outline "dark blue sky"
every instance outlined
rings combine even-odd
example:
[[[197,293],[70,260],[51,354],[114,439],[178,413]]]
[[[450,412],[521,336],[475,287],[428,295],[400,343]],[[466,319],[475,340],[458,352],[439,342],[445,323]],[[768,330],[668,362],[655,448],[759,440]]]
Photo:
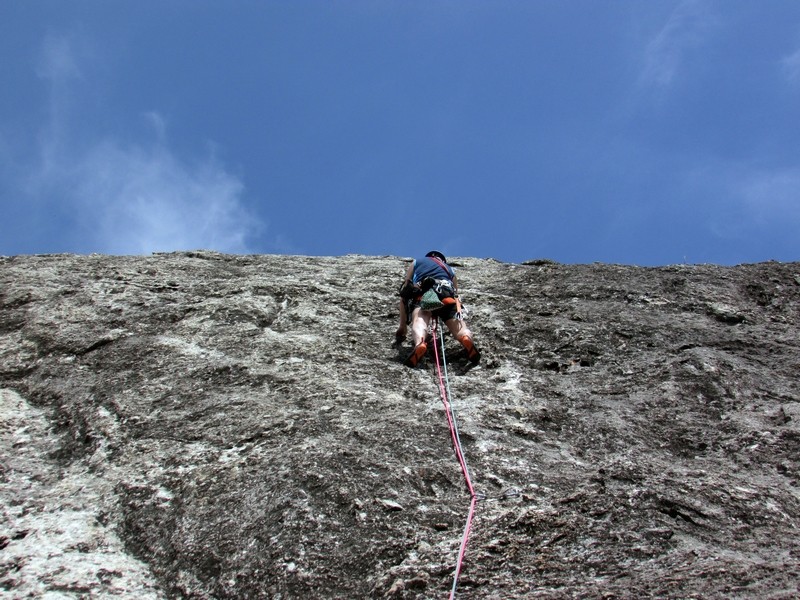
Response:
[[[767,260],[800,260],[800,4],[794,0],[561,0],[245,1],[171,0],[167,2],[10,0],[0,6],[0,255],[57,252],[141,253],[196,248],[258,253],[412,255],[437,247],[449,255],[487,257],[513,262],[545,257],[564,262],[611,262],[648,265],[709,262],[729,264]]]

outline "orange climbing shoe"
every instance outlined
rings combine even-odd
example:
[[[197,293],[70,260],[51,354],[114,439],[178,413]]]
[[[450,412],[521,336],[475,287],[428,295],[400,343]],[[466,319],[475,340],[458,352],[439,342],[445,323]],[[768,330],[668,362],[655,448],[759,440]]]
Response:
[[[473,364],[478,364],[480,360],[480,353],[478,349],[474,344],[470,336],[464,335],[459,338],[459,341],[465,348],[468,360]]]
[[[405,365],[411,367],[415,367],[426,353],[427,351],[427,346],[425,342],[421,342],[423,343],[418,344],[406,359],[404,362]]]

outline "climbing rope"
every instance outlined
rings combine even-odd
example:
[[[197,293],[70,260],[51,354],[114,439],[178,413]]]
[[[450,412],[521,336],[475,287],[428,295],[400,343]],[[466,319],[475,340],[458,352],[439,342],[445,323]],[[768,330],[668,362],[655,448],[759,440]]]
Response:
[[[460,465],[470,497],[470,506],[457,559],[453,582],[450,594],[450,600],[453,600],[462,568],[467,545],[474,517],[476,504],[481,497],[475,492],[459,435],[456,418],[450,400],[450,391],[444,347],[444,334],[436,319],[432,322],[433,343],[440,394],[445,410],[456,456]],[[441,349],[441,362],[439,358],[439,352],[436,339],[437,329],[440,335]]]

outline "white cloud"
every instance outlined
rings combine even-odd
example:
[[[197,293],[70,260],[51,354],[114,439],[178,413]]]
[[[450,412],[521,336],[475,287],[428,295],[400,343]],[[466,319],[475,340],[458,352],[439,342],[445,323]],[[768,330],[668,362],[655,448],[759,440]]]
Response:
[[[704,42],[715,20],[705,8],[705,3],[700,0],[683,0],[670,15],[666,23],[647,45],[644,57],[644,65],[640,77],[640,83],[662,87],[666,87],[672,84],[684,62],[688,52]]]
[[[148,145],[129,143],[108,139],[94,143],[80,154],[62,140],[55,144],[48,143],[41,162],[30,175],[29,190],[44,202],[68,207],[78,231],[68,232],[73,237],[81,237],[81,250],[115,254],[137,254],[184,249],[210,249],[226,252],[248,252],[248,238],[258,233],[262,225],[246,208],[243,200],[244,186],[240,178],[228,172],[211,154],[194,163],[181,159],[166,145],[164,119],[156,113],[148,113],[146,118],[154,124],[158,140]]]
[[[143,115],[155,135],[155,140],[145,143],[122,139],[99,138],[87,131],[74,129],[73,123],[86,121],[79,115],[80,103],[70,103],[74,85],[90,77],[82,75],[75,39],[48,37],[43,44],[37,72],[49,85],[49,118],[39,135],[40,161],[29,167],[24,189],[44,210],[69,216],[63,227],[75,229],[61,232],[69,241],[61,242],[69,250],[121,254],[136,254],[184,249],[210,249],[226,252],[248,252],[248,238],[258,233],[263,224],[244,207],[244,185],[239,177],[228,172],[211,153],[199,160],[180,158],[169,146],[166,119],[156,110]]]
[[[113,141],[99,144],[79,160],[72,171],[74,185],[71,198],[83,224],[93,235],[102,252],[129,254],[181,249],[205,248],[228,252],[247,252],[247,237],[257,232],[259,222],[245,209],[241,199],[245,187],[238,178],[230,174],[211,156],[194,165],[184,163],[163,145],[122,147]]]

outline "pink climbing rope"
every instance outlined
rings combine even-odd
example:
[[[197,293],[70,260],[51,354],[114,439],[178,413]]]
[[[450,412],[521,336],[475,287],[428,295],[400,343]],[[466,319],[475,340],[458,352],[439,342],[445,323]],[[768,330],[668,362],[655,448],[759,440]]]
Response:
[[[466,522],[461,544],[458,556],[455,573],[450,595],[450,600],[454,600],[457,584],[463,564],[466,548],[470,533],[475,511],[475,507],[478,500],[478,496],[474,495],[471,498],[468,516]]]
[[[450,600],[454,598],[459,577],[462,569],[468,541],[474,517],[475,509],[478,498],[473,486],[459,436],[455,418],[449,398],[449,389],[445,382],[446,372],[443,376],[441,365],[444,361],[444,347],[442,347],[442,361],[439,360],[439,353],[436,341],[437,321],[432,323],[433,343],[437,374],[441,398],[444,406],[455,452],[465,480],[466,485],[470,495],[470,506],[458,555],[452,588],[449,596]]]

